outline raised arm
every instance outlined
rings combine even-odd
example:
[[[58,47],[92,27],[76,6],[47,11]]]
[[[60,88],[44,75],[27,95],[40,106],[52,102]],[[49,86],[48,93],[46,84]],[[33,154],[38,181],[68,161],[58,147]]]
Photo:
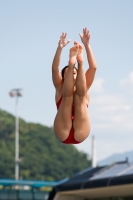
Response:
[[[53,83],[56,89],[60,89],[62,85],[62,78],[61,74],[59,70],[61,55],[61,54],[63,47],[65,47],[70,41],[71,40],[66,41],[66,39],[67,33],[62,33],[62,36],[61,34],[60,39],[58,43],[58,47],[57,47],[55,55],[53,60],[52,67],[52,75]]]
[[[86,72],[86,82],[87,88],[88,90],[93,82],[95,75],[96,70],[97,68],[95,59],[92,51],[90,45],[90,34],[88,29],[86,28],[84,28],[83,31],[83,35],[81,34],[79,34],[82,42],[84,45],[86,51],[87,57],[89,68]]]

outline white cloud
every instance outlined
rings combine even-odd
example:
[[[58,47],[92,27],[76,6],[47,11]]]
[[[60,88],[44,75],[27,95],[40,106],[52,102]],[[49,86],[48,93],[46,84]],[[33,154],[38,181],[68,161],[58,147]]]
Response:
[[[128,137],[123,139],[121,135],[118,140],[116,135],[116,138],[113,134],[113,139],[103,139],[103,137],[99,138],[96,138],[96,142],[97,146],[96,147],[97,161],[99,161],[108,157],[114,154],[119,153],[124,153],[124,152],[133,150],[132,145],[132,140]]]
[[[121,80],[120,81],[121,86],[122,85],[133,84],[133,70],[128,76]]]
[[[95,135],[97,143],[96,150],[97,148],[97,159],[100,160],[109,156],[115,153],[127,151],[132,149],[133,134],[133,99],[130,92],[127,96],[127,94],[123,92],[120,95],[119,89],[115,95],[115,93],[108,90],[108,91],[105,90],[104,85],[105,80],[101,78],[97,78],[92,86],[92,89],[90,95],[90,103],[89,110],[91,125],[91,129],[90,136],[82,143],[76,146],[78,149],[83,150],[91,154],[91,135]],[[133,72],[124,80],[127,80],[126,84],[130,84],[130,86],[133,82]]]
[[[108,157],[116,153],[123,153],[127,151],[131,151],[133,149],[132,146],[132,141],[131,137],[127,137],[129,136],[123,138],[123,132],[121,132],[121,136],[117,136],[117,131],[113,133],[113,132],[111,133],[112,137],[112,138],[109,136],[108,131],[106,135],[100,132],[97,133],[92,131],[88,138],[83,142],[77,145],[73,145],[78,149],[84,151],[89,154],[90,158],[91,157],[92,149],[92,135],[95,135],[96,143],[95,141],[96,147],[96,155],[97,161],[99,161]]]
[[[130,105],[106,105],[104,107],[100,107],[99,110],[99,111],[106,112],[114,112],[119,110],[128,111],[132,108],[131,107]]]
[[[105,130],[106,128],[106,131],[109,127],[110,129],[110,124],[108,123],[94,123],[93,125],[92,123],[91,129],[98,130]]]
[[[96,79],[95,79],[90,89],[90,92],[93,93],[100,93],[104,91],[103,88],[103,83],[106,81],[102,78],[98,78]]]
[[[129,96],[117,94],[109,93],[105,91],[103,83],[106,81],[102,78],[98,78],[94,83],[94,87],[92,90],[90,101],[90,108],[89,106],[90,117],[92,124],[92,128],[99,131],[106,130],[106,131],[111,130],[115,130],[115,129],[120,132],[119,133],[123,130],[133,130],[133,121],[132,123],[133,115],[133,103],[132,98],[129,98]],[[132,71],[126,80],[129,80],[131,84],[133,81],[133,73]]]

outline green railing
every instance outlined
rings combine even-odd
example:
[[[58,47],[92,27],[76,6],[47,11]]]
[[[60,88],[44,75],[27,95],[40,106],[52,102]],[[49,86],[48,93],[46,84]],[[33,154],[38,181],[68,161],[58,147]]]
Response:
[[[0,200],[47,200],[49,195],[49,192],[40,191],[26,190],[0,190]]]

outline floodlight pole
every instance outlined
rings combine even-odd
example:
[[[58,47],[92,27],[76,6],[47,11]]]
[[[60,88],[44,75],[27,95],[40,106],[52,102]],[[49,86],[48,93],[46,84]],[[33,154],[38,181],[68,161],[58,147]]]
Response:
[[[95,168],[97,164],[96,161],[96,145],[95,136],[93,134],[92,139],[92,167]]]
[[[18,97],[21,96],[22,96],[21,89],[14,89],[9,93],[11,97],[14,97],[15,95],[16,99],[16,113],[15,128],[15,180],[19,180],[19,123],[18,108]]]
[[[16,92],[16,120],[15,125],[16,123],[15,139],[15,180],[19,180],[19,124],[18,109],[18,96]]]

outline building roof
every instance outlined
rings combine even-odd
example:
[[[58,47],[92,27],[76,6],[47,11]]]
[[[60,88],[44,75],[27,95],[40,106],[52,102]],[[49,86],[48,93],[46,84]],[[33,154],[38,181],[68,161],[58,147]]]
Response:
[[[61,192],[76,191],[88,189],[92,189],[104,187],[116,186],[129,184],[133,184],[133,163],[129,163],[128,161],[123,161],[125,162],[118,162],[111,165],[107,166],[92,168],[92,167],[85,170],[75,175],[71,178],[63,183],[58,185],[54,187],[51,193],[50,192],[49,200],[53,200],[56,193]]]

